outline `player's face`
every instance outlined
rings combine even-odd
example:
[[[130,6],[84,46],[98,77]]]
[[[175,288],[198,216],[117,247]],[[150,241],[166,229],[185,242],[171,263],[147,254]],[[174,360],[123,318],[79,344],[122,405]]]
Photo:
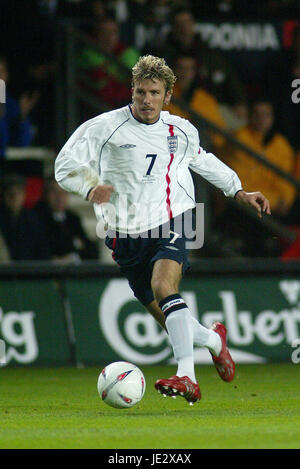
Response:
[[[134,117],[142,122],[149,124],[154,123],[158,120],[162,109],[165,104],[169,104],[171,96],[171,91],[166,92],[164,82],[157,79],[146,79],[142,81],[135,83],[132,92],[132,102],[133,100],[132,110]]]

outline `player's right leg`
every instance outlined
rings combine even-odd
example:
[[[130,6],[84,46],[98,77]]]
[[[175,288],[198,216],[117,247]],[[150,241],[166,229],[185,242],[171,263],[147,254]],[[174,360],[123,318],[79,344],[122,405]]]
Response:
[[[175,397],[178,395],[184,397],[191,405],[201,399],[200,389],[195,377],[193,347],[193,330],[191,322],[191,315],[186,304],[178,292],[179,285],[182,274],[182,264],[172,259],[162,258],[155,261],[152,274],[151,284],[155,298],[159,302],[159,306],[166,317],[165,322],[171,344],[173,349],[174,357],[177,363],[177,370],[176,375],[170,378],[157,380],[155,384],[156,389],[165,396]]]

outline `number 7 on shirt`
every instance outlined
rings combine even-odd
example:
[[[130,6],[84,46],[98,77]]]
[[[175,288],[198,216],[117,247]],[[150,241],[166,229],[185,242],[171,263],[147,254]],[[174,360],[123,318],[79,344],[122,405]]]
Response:
[[[157,155],[158,154],[148,154],[147,153],[146,158],[152,158],[150,164],[146,173],[146,175],[150,175],[152,169],[154,165]]]

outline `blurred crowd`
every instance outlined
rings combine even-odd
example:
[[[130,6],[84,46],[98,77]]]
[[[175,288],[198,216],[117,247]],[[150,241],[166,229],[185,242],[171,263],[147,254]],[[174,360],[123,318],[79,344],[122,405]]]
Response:
[[[149,53],[163,57],[174,70],[177,77],[173,95],[175,100],[165,109],[172,113],[188,118],[200,128],[200,135],[203,146],[212,151],[240,175],[245,191],[260,190],[270,199],[272,210],[272,217],[293,235],[294,243],[288,242],[257,221],[248,217],[236,206],[208,189],[210,200],[210,224],[212,236],[201,251],[200,256],[262,257],[267,256],[300,257],[300,205],[299,192],[292,184],[228,141],[221,135],[201,127],[201,121],[194,121],[197,112],[300,182],[300,105],[291,100],[291,83],[300,77],[300,16],[300,0],[176,0],[26,0],[26,9],[23,1],[1,2],[0,11],[1,32],[0,57],[0,78],[6,82],[6,105],[0,108],[0,157],[2,176],[0,203],[0,259],[52,259],[58,261],[72,261],[98,258],[97,248],[88,238],[77,215],[68,209],[68,197],[53,180],[40,180],[28,171],[18,171],[6,162],[6,149],[10,146],[23,147],[33,145],[48,146],[57,150],[55,136],[55,88],[59,75],[57,60],[57,31],[60,23],[71,24],[81,32],[87,40],[77,53],[76,72],[79,87],[99,104],[99,109],[106,110],[126,105],[131,99],[129,72],[140,56]],[[267,21],[284,19],[293,20],[289,47],[268,54],[258,81],[245,80],[229,58],[222,51],[210,48],[197,28],[197,23],[203,21]],[[146,32],[142,48],[138,47],[132,33],[136,24],[141,24]],[[91,117],[96,113],[85,104],[81,110],[81,120]],[[38,186],[38,196],[30,203],[28,199],[34,181]]]

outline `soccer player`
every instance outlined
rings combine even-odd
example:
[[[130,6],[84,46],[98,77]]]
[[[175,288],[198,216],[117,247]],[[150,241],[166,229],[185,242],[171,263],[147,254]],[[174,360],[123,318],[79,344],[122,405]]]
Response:
[[[227,346],[225,325],[215,322],[210,329],[203,326],[193,317],[179,291],[180,280],[188,267],[187,233],[185,229],[178,230],[177,220],[190,212],[195,206],[194,186],[189,169],[198,173],[230,197],[255,208],[260,218],[263,212],[270,214],[269,201],[259,192],[245,193],[237,175],[214,155],[200,148],[198,130],[188,121],[161,109],[170,102],[176,77],[163,58],[147,55],[140,58],[132,70],[132,104],[100,115],[82,124],[69,139],[60,152],[55,163],[56,180],[65,190],[74,192],[93,203],[97,219],[105,222],[108,229],[106,244],[113,252],[113,257],[128,280],[134,294],[162,326],[166,328],[178,366],[176,374],[168,379],[160,379],[154,384],[157,390],[167,396],[182,396],[191,404],[200,400],[201,396],[199,385],[195,378],[193,344],[208,348],[220,377],[227,382],[234,378],[235,366]]]

